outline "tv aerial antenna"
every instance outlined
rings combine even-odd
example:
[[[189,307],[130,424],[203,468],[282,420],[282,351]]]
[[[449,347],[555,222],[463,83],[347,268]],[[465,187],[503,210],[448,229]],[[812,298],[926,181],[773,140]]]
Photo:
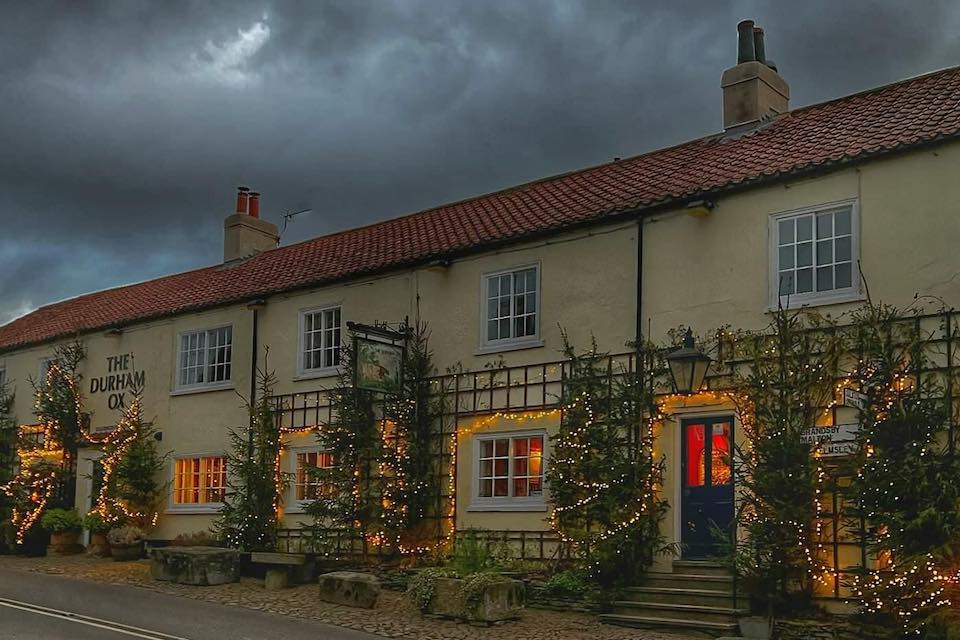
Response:
[[[281,238],[282,237],[287,228],[290,221],[300,214],[311,212],[313,208],[307,208],[291,212],[287,211],[282,214],[283,220],[283,225],[280,234]]]

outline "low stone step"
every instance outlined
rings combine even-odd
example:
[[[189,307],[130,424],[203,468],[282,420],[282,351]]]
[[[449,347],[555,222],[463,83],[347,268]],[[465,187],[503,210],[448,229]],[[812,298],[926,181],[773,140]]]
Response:
[[[674,573],[691,575],[731,576],[731,572],[728,567],[718,562],[702,560],[674,560],[672,564]]]
[[[733,576],[687,574],[673,573],[660,573],[650,572],[643,575],[640,581],[641,586],[675,588],[706,589],[724,591],[732,593],[733,589]]]
[[[703,622],[694,620],[671,617],[647,616],[608,614],[601,614],[599,617],[601,622],[614,625],[682,632],[697,631],[711,636],[730,635],[736,632],[738,627],[737,623]]]
[[[624,601],[615,601],[613,605],[613,614],[652,617],[668,617],[703,622],[736,623],[737,618],[749,614],[747,609],[736,609],[729,606],[711,606],[684,604]]]
[[[623,599],[634,602],[647,603],[645,602],[683,604],[701,606],[711,606],[748,607],[748,599],[746,594],[740,593],[734,603],[732,592],[712,589],[697,589],[654,587],[632,587],[624,590]]]

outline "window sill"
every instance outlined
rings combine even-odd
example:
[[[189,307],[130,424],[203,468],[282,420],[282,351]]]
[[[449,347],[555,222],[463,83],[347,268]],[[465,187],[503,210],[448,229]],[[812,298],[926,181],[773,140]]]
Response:
[[[547,512],[547,506],[545,502],[512,502],[510,503],[497,504],[479,503],[471,504],[467,509],[468,512]]]
[[[284,513],[290,515],[302,515],[306,514],[306,508],[309,503],[300,504],[292,505],[287,509],[284,510]]]
[[[544,341],[539,338],[531,340],[513,341],[485,345],[476,350],[474,355],[483,355],[495,353],[522,350],[544,347]]]
[[[341,375],[340,367],[327,367],[327,368],[298,372],[293,378],[293,382],[312,380],[323,378],[335,377]]]
[[[177,506],[166,509],[164,513],[174,515],[191,515],[195,514],[202,515],[217,515],[223,507],[223,503],[210,503],[200,506]]]
[[[230,382],[193,387],[187,387],[175,389],[170,392],[171,397],[190,395],[201,393],[231,390],[235,389],[234,383],[231,380]]]
[[[839,294],[833,294],[815,295],[800,297],[792,297],[788,300],[775,301],[767,307],[767,313],[774,313],[778,311],[778,302],[784,305],[784,308],[788,310],[795,310],[807,307],[816,307],[851,303],[862,302],[866,300],[866,295],[859,291],[852,291]]]

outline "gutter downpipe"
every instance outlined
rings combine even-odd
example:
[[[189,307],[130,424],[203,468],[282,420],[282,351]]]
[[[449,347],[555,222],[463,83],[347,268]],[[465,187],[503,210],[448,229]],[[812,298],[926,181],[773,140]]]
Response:
[[[247,306],[252,312],[251,368],[250,373],[250,386],[249,405],[251,409],[249,418],[248,431],[247,453],[248,459],[252,459],[253,453],[254,413],[256,405],[257,380],[258,364],[258,338],[259,310],[265,306],[265,301],[260,299],[249,302]]]

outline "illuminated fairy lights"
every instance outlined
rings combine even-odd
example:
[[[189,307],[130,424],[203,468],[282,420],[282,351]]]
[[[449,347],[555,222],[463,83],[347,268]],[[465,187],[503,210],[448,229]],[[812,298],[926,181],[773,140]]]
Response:
[[[136,392],[121,416],[115,429],[105,436],[102,442],[102,447],[105,453],[100,460],[103,470],[103,478],[96,502],[91,512],[98,514],[106,523],[119,524],[126,521],[135,522],[142,526],[148,524],[155,527],[159,516],[157,511],[139,511],[131,507],[127,501],[110,495],[110,489],[113,485],[112,481],[117,465],[121,463],[139,437],[142,420],[142,398]]]
[[[35,409],[40,421],[40,425],[22,425],[19,430],[19,441],[17,452],[19,471],[9,482],[0,488],[14,503],[11,519],[15,529],[16,544],[23,544],[26,534],[41,516],[59,486],[68,453],[64,445],[65,436],[62,425],[56,420],[45,415],[45,407],[53,406],[58,401],[53,391],[55,386],[62,383],[70,396],[76,424],[83,425],[82,397],[76,377],[56,361],[52,361],[49,365],[44,383],[35,393]],[[42,443],[30,442],[32,437],[42,433]]]

